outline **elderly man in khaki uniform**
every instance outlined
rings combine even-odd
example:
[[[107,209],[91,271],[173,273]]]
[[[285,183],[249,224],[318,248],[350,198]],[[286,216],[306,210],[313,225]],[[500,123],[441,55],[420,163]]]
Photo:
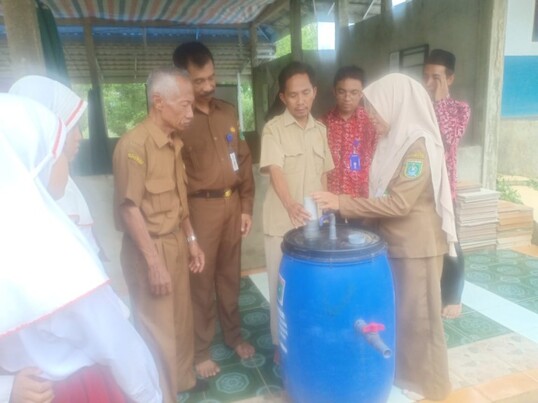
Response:
[[[192,121],[192,105],[194,101],[192,86],[186,72],[173,68],[155,69],[148,78],[147,90],[150,109],[148,118],[120,138],[114,153],[113,162],[115,186],[115,211],[117,225],[124,233],[121,255],[122,268],[129,291],[136,327],[149,346],[156,360],[165,403],[175,403],[177,393],[202,386],[197,383],[193,368],[194,341],[193,336],[193,321],[189,282],[189,269],[197,273],[203,270],[204,255],[198,244],[190,223],[185,181],[186,177],[181,156],[182,143],[176,132],[185,130]]]
[[[255,351],[252,345],[242,339],[239,308],[241,240],[251,229],[254,192],[254,184],[250,151],[239,131],[235,107],[214,97],[216,85],[213,58],[209,50],[201,42],[190,42],[179,45],[174,54],[174,65],[188,70],[194,87],[195,101],[193,125],[181,135],[185,145],[183,152],[188,180],[189,205],[192,223],[206,257],[206,267],[203,273],[192,273],[190,277],[194,316],[195,338],[195,362],[197,373],[204,378],[216,375],[220,369],[210,356],[210,347],[215,334],[217,311],[225,343],[243,359],[253,356]]]
[[[303,205],[304,197],[315,191],[326,189],[326,173],[334,168],[332,157],[328,145],[325,125],[314,120],[310,112],[316,93],[314,82],[314,71],[310,66],[297,62],[292,62],[282,70],[279,76],[279,97],[285,107],[283,113],[270,120],[263,128],[260,166],[261,172],[270,176],[271,184],[267,191],[263,207],[263,223],[265,238],[266,265],[269,279],[271,311],[271,332],[273,344],[278,346],[278,330],[277,289],[279,267],[282,257],[281,244],[285,233],[293,228],[304,224],[310,217]],[[279,349],[275,349],[274,362],[279,362]]]

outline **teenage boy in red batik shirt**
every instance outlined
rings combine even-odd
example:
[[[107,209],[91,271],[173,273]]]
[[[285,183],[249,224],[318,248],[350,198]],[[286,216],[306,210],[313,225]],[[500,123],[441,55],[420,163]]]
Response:
[[[334,77],[333,88],[336,101],[336,106],[321,118],[327,129],[328,141],[335,167],[328,175],[328,191],[337,194],[348,194],[354,197],[368,197],[369,170],[376,144],[376,137],[375,130],[368,118],[364,109],[360,104],[364,82],[364,70],[355,66],[347,66],[339,69]]]
[[[454,100],[450,95],[449,88],[453,84],[455,76],[455,56],[450,52],[440,49],[436,49],[431,51],[426,60],[423,71],[423,83],[431,98],[433,103],[445,149],[445,157],[453,202],[456,198],[457,168],[457,150],[459,143],[465,132],[470,118],[470,107],[466,102]],[[441,285],[443,301],[443,308],[442,315],[446,318],[455,318],[461,314],[461,298],[464,282],[464,263],[461,249],[458,244],[456,259],[445,256]]]

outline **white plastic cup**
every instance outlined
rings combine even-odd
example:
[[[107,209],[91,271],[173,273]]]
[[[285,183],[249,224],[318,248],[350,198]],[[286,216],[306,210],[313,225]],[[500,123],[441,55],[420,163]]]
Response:
[[[310,220],[317,220],[317,206],[315,202],[312,197],[308,196],[307,196],[305,197],[304,198],[304,207],[306,211],[310,214]]]
[[[305,239],[316,239],[319,235],[319,228],[317,220],[318,218],[317,210],[317,206],[315,202],[312,197],[306,196],[308,197],[304,197],[304,207],[306,211],[310,214],[310,218],[304,228],[304,233]]]

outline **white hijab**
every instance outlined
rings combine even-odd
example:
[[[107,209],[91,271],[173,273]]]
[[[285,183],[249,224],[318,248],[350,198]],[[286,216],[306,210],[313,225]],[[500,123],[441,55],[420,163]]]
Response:
[[[68,87],[56,81],[44,76],[30,75],[22,78],[13,84],[9,91],[10,93],[30,98],[40,103],[46,107],[59,117],[65,125],[68,133],[77,125],[87,107],[87,103],[82,99]],[[87,227],[93,225],[93,220],[88,206],[82,194],[73,179],[69,176],[64,194],[57,202],[67,215],[71,217],[76,217],[76,223],[81,227]],[[88,237],[90,242],[96,247],[90,230]]]
[[[442,219],[442,228],[447,235],[447,239],[453,252],[453,245],[457,240],[453,207],[445,160],[443,144],[434,110],[430,98],[422,85],[406,75],[400,74],[389,74],[365,88],[364,93],[367,100],[390,127],[389,133],[379,137],[377,146],[370,169],[369,188],[370,194],[379,197],[384,193],[396,170],[400,167],[402,159],[412,144],[420,138],[424,138],[431,169],[431,175],[434,192],[436,211]]]
[[[30,75],[21,78],[13,84],[9,91],[9,93],[30,98],[40,103],[56,114],[63,122],[68,133],[77,124],[87,107],[86,101],[82,100],[79,96],[66,86],[54,80],[47,77],[35,75]]]
[[[41,105],[29,99],[7,94],[0,94],[0,195],[0,243],[1,247],[0,284],[0,337],[12,332],[51,314],[105,284],[108,280],[97,259],[89,250],[81,234],[51,198],[46,190],[52,164],[62,150],[65,139],[65,127],[54,114]]]

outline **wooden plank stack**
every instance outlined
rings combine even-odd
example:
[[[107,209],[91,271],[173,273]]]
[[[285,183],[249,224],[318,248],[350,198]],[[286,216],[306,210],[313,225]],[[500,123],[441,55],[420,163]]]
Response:
[[[456,227],[461,248],[465,251],[495,249],[497,245],[498,207],[499,192],[483,188],[478,183],[466,182],[460,182],[457,187],[456,210]]]
[[[512,248],[518,246],[525,246],[531,244],[534,223],[533,216],[533,209],[530,207],[501,200],[499,200],[498,205],[499,217],[499,221],[497,229],[498,234],[497,239],[497,249],[503,249]]]

